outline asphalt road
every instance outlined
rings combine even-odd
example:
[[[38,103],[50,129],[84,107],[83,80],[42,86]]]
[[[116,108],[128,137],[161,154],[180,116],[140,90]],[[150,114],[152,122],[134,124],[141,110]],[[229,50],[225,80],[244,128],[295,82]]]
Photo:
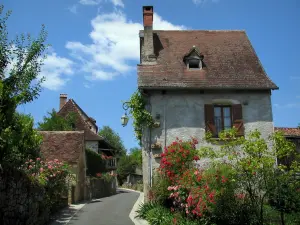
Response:
[[[139,196],[139,193],[128,191],[122,190],[118,190],[116,195],[104,198],[94,200],[91,202],[86,204],[71,220],[67,225],[134,225],[134,224],[129,217],[129,215],[135,203]]]

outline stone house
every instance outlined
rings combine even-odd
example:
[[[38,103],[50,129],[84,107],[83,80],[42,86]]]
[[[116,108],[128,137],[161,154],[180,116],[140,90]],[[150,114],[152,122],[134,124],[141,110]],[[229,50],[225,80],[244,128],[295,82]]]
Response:
[[[67,94],[60,94],[59,108],[58,115],[65,117],[71,113],[75,113],[76,119],[73,126],[74,130],[84,131],[85,141],[85,147],[90,149],[98,153],[104,154],[106,156],[110,156],[113,158],[107,161],[107,167],[112,170],[116,170],[116,164],[115,151],[114,147],[109,144],[105,139],[97,134],[98,130],[98,126],[96,124],[96,120],[88,116],[76,102],[72,99],[67,99]]]
[[[144,130],[142,139],[143,155],[143,179],[145,196],[147,196],[148,189],[152,184],[153,173],[159,165],[162,149],[178,137],[184,140],[188,139],[192,136],[201,141],[206,131],[211,131],[216,138],[218,138],[218,132],[233,126],[237,128],[239,135],[244,135],[251,130],[259,129],[263,137],[267,137],[274,129],[271,102],[271,91],[278,88],[267,75],[245,31],[239,30],[175,30],[171,31],[161,30],[153,30],[153,6],[143,6],[143,16],[144,30],[140,30],[140,62],[137,66],[138,80],[138,87],[148,102],[148,109],[158,123],[158,127]],[[203,141],[200,145],[212,145]]]
[[[71,187],[71,193],[69,197],[70,201],[76,203],[85,199],[86,185],[86,171],[85,148],[85,137],[84,131],[40,131],[39,133],[43,136],[43,141],[40,147],[41,152],[44,158],[50,161],[57,159],[68,164],[71,168],[72,171],[75,176],[75,181]]]
[[[275,127],[275,131],[279,131],[282,132],[286,139],[294,143],[296,148],[296,152],[300,154],[300,128],[295,128],[279,127]],[[287,157],[281,162],[280,160],[280,163],[282,163],[286,165],[290,165],[294,158],[292,155],[291,157]]]

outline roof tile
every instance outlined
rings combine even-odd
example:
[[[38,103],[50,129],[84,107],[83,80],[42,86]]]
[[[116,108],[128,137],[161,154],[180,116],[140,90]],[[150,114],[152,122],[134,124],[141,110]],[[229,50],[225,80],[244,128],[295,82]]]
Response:
[[[139,88],[194,88],[209,89],[213,88],[244,89],[279,89],[269,78],[263,68],[245,32],[246,31],[214,31],[196,30],[172,31],[154,30],[154,50],[157,56],[157,65],[138,65],[138,84]],[[194,45],[195,45],[204,56],[203,62],[205,66],[202,70],[194,71],[189,71],[183,60],[184,57]]]

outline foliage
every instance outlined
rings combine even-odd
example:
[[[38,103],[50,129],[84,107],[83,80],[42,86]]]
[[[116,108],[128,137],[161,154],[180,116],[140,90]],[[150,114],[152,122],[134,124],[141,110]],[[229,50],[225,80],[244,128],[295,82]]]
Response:
[[[40,184],[44,186],[49,199],[50,209],[52,211],[56,209],[56,205],[61,201],[61,197],[67,195],[68,187],[70,182],[73,182],[72,176],[70,176],[71,173],[68,165],[63,163],[56,159],[52,161],[44,161],[40,158],[36,158],[36,160],[32,160],[26,161],[24,165],[22,165],[21,169],[30,176],[33,180],[37,180]]]
[[[169,200],[170,193],[168,189],[169,186],[171,186],[171,183],[167,177],[160,173],[155,173],[155,175],[153,181],[154,184],[151,189],[152,201],[158,202],[160,204],[168,206],[170,205]]]
[[[135,132],[135,133],[137,140],[141,141],[143,128],[152,126],[154,122],[151,114],[146,108],[146,104],[147,104],[145,99],[142,95],[140,91],[135,91],[132,95],[127,103],[128,103],[128,107],[130,108],[130,113],[133,119],[133,125]]]
[[[98,134],[104,138],[105,138],[106,141],[115,148],[117,153],[119,156],[124,155],[126,154],[126,150],[122,140],[119,134],[114,131],[111,127],[107,126],[104,126],[99,130]]]
[[[52,109],[52,112],[48,112],[48,117],[46,116],[43,117],[43,121],[38,123],[38,128],[36,129],[43,131],[70,131],[75,130],[74,124],[75,124],[77,117],[78,116],[74,113],[73,112],[68,114],[65,118],[61,116],[59,116],[55,110],[56,109]]]
[[[16,113],[16,109],[19,105],[31,102],[38,97],[43,79],[38,76],[40,71],[43,59],[43,55],[47,47],[45,44],[47,34],[43,25],[38,38],[33,38],[28,34],[27,36],[23,35],[17,36],[15,40],[8,41],[8,36],[6,24],[8,18],[11,12],[7,12],[3,17],[3,6],[0,6],[0,89],[0,158],[0,162],[3,162],[4,158],[13,158],[13,154],[26,154],[27,151],[18,146],[14,146],[14,151],[11,151],[12,142],[13,143],[17,142],[12,138],[16,137],[12,134],[19,132],[16,127],[20,128],[18,115]]]
[[[42,138],[33,127],[34,126],[34,122],[33,118],[29,115],[22,114],[15,112],[15,121],[14,128],[5,134],[8,139],[6,145],[10,149],[8,153],[4,155],[4,162],[9,163],[16,165],[16,166],[21,165],[29,158],[34,158],[39,157],[39,147],[41,143]]]
[[[106,168],[106,163],[105,159],[102,158],[100,154],[97,153],[92,150],[88,149],[86,149],[85,153],[86,157],[86,161],[87,171],[86,170],[87,175],[92,176],[96,176],[97,173],[102,173],[107,171]]]
[[[134,173],[135,171],[136,165],[135,163],[129,155],[123,155],[120,159],[118,163],[117,170],[119,184],[122,185],[123,183],[123,182],[130,173]]]
[[[249,133],[247,139],[243,137],[236,137],[236,130],[232,129],[221,133],[219,142],[223,143],[220,150],[209,147],[203,147],[196,151],[195,145],[199,142],[195,139],[185,142],[178,139],[168,146],[161,155],[162,157],[157,177],[151,191],[151,199],[160,205],[170,208],[174,215],[179,213],[190,219],[199,224],[266,224],[270,219],[266,217],[265,211],[267,202],[281,214],[281,224],[285,224],[286,218],[292,218],[288,215],[298,213],[300,201],[300,192],[299,179],[294,176],[300,173],[299,161],[295,161],[287,166],[281,165],[275,166],[275,158],[281,159],[290,155],[297,156],[294,145],[289,142],[279,133],[271,134],[269,143],[256,131]],[[160,212],[150,209],[152,220],[146,216],[147,220],[157,222],[159,218],[153,219],[154,214],[162,216],[162,208]],[[207,134],[208,141],[213,142]],[[206,164],[208,157],[210,161]]]
[[[149,202],[139,206],[139,209],[135,212],[137,212],[137,218],[144,219],[148,221],[150,225],[172,225],[170,224],[179,225],[195,225],[200,224],[195,221],[189,220],[183,217],[181,214],[172,212],[168,209],[155,202]]]
[[[136,148],[131,148],[130,151],[130,153],[129,153],[132,159],[137,166],[142,166],[142,150],[140,148],[134,147]]]
[[[97,173],[95,177],[91,178],[94,179],[102,179],[106,181],[106,182],[110,182],[110,181],[114,180],[117,175],[116,173],[110,172],[107,172],[103,173]]]
[[[200,155],[204,157],[208,156],[212,159],[214,164],[226,163],[231,166],[236,180],[238,180],[238,188],[248,196],[251,208],[254,209],[254,214],[258,224],[264,224],[264,205],[267,199],[271,199],[275,196],[280,196],[280,205],[283,201],[285,206],[289,206],[294,205],[291,199],[299,199],[296,197],[290,198],[291,192],[298,196],[300,195],[295,192],[299,186],[299,182],[292,177],[299,172],[299,163],[296,161],[288,168],[282,165],[274,166],[276,158],[280,159],[289,155],[295,150],[295,146],[284,138],[281,134],[277,132],[270,136],[270,144],[265,141],[257,130],[249,133],[247,139],[243,137],[236,138],[235,129],[220,133],[220,140],[224,143],[221,147],[221,151],[215,151],[214,149],[206,147],[201,148]],[[290,188],[287,192],[286,187],[287,180]],[[277,173],[278,169],[282,170],[282,173]],[[268,146],[272,144],[272,150]],[[283,213],[285,210],[281,209]],[[278,185],[280,183],[283,185]]]

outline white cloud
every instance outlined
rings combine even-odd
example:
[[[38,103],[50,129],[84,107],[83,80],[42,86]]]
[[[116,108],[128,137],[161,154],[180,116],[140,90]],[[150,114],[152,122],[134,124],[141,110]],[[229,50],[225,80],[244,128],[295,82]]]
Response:
[[[92,29],[91,33],[89,35],[92,41],[92,44],[84,44],[80,42],[72,41],[67,42],[66,47],[71,51],[71,55],[81,62],[81,70],[88,74],[88,79],[93,80],[97,79],[102,80],[110,80],[121,74],[125,74],[133,70],[136,67],[130,62],[139,60],[139,39],[138,32],[144,28],[142,24],[133,22],[127,19],[125,14],[117,10],[116,12],[99,15],[91,21]],[[173,30],[180,30],[186,28],[183,26],[177,26],[163,19],[158,15],[154,13],[154,23],[153,27],[156,29]]]
[[[194,4],[199,5],[209,2],[211,2],[216,3],[220,1],[218,0],[192,0]]]
[[[74,5],[73,5],[67,9],[72,13],[75,14],[77,14],[77,10],[78,6],[76,4]]]
[[[44,77],[45,77],[45,81],[42,84],[42,86],[48,89],[53,90],[57,90],[64,86],[70,79],[71,78],[67,77],[74,74],[74,67],[73,69],[74,64],[72,61],[66,58],[58,56],[57,55],[56,53],[52,53],[44,60],[44,64],[41,69],[41,73],[39,74],[39,78]]]
[[[124,6],[124,4],[122,0],[81,0],[78,2],[83,5],[97,5],[104,2],[105,1],[105,2],[109,2],[113,4],[115,6],[125,7]]]

